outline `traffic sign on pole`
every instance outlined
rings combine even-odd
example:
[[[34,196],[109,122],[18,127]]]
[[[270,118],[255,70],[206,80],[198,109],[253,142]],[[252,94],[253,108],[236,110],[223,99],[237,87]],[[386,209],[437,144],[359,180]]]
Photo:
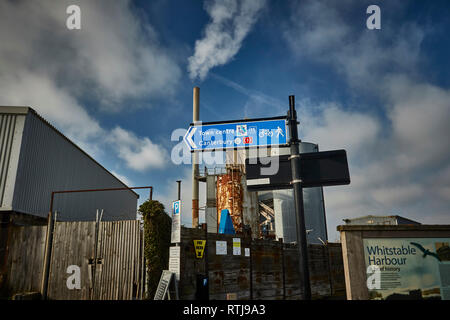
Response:
[[[301,153],[299,158],[300,160],[302,188],[333,186],[350,184],[350,179],[347,158],[345,150],[334,150],[332,151],[327,151],[307,153]],[[289,155],[277,156],[251,159],[246,159],[246,169],[247,191],[261,191],[293,188],[292,180],[291,161]],[[264,171],[264,169],[268,169],[277,162],[277,171],[273,173],[269,170]]]
[[[206,151],[243,148],[278,146],[287,145],[289,140],[286,119],[286,117],[278,117],[276,118],[271,118],[233,121],[204,123],[191,125],[185,135],[184,140],[191,151]]]
[[[301,275],[300,284],[303,294],[304,300],[311,300],[311,291],[309,271],[308,257],[305,220],[304,214],[303,191],[301,176],[300,157],[299,150],[298,127],[297,116],[295,108],[295,96],[289,96],[289,100],[290,108],[288,113],[290,136],[291,136],[290,145],[291,152],[290,159],[291,163],[292,181],[291,181],[294,191],[294,199],[296,215],[296,224],[299,255],[299,267]]]
[[[172,207],[172,219],[171,238],[171,243],[180,243],[181,225],[181,200],[178,200],[173,202]]]

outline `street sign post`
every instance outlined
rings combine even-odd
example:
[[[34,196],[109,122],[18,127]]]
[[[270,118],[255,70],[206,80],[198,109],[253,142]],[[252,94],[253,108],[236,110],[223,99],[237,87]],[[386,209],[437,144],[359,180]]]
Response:
[[[271,162],[258,160],[254,163],[246,160],[247,187],[249,191],[254,191],[293,188],[296,214],[296,226],[298,238],[299,264],[301,274],[300,283],[305,300],[311,300],[311,293],[303,200],[303,188],[308,187],[346,184],[350,183],[347,160],[345,151],[341,150],[303,154],[299,154],[298,124],[294,96],[289,96],[289,103],[290,107],[287,116],[270,118],[220,122],[199,123],[191,124],[183,139],[192,152],[247,148],[290,146],[290,156],[274,157],[274,161],[279,161],[279,172],[265,176],[260,173],[264,163]],[[216,248],[217,254],[219,254],[218,246]]]
[[[172,207],[172,220],[171,239],[171,243],[179,243],[180,241],[181,225],[181,200],[178,200],[173,202]]]
[[[287,145],[289,140],[286,121],[286,117],[245,120],[230,121],[222,122],[213,122],[198,124],[191,124],[184,137],[185,142],[191,151],[207,151],[244,148],[278,146]]]
[[[311,291],[308,258],[305,221],[304,212],[302,184],[299,149],[298,128],[297,116],[295,108],[295,100],[294,96],[289,96],[289,102],[290,108],[288,114],[288,120],[290,136],[290,149],[291,153],[290,157],[291,165],[292,179],[291,184],[293,184],[294,192],[295,211],[297,216],[296,225],[298,241],[299,259],[299,269],[301,273],[301,286],[305,300],[311,300]]]
[[[326,151],[300,154],[301,178],[303,188],[341,185],[350,184],[350,179],[347,158],[345,150],[335,150],[331,151]],[[246,171],[247,187],[248,191],[261,191],[294,188],[291,183],[292,177],[290,155],[283,155],[281,156],[269,157],[253,159],[246,159]],[[264,168],[269,168],[276,162],[278,162],[278,171],[274,174],[264,173]]]

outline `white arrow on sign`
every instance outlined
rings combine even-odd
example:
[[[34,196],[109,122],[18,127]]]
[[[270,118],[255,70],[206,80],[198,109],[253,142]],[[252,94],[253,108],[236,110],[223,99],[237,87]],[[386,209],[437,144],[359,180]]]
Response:
[[[188,133],[187,137],[186,135],[186,140],[192,149],[196,149],[197,147],[193,140],[192,139],[192,138],[195,133],[197,129],[196,127],[193,127],[190,133]]]

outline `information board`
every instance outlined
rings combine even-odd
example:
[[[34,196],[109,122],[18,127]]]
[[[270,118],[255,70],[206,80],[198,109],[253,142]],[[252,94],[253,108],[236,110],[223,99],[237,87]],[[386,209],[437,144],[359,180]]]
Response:
[[[154,300],[164,300],[168,289],[170,284],[174,277],[174,273],[168,270],[163,270],[154,298]]]
[[[180,247],[178,246],[176,247],[170,247],[169,252],[169,271],[173,272],[175,275],[178,282],[180,278]]]
[[[373,266],[368,275],[369,298],[382,300],[413,299],[435,299],[450,300],[450,238],[374,238],[363,240],[364,252],[366,267]]]

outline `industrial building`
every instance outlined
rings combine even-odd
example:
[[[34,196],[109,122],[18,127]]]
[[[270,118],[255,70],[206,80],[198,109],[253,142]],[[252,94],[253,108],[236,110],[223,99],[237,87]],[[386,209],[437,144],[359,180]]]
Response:
[[[313,244],[320,244],[328,240],[326,224],[325,207],[322,187],[303,188],[303,197],[305,217],[305,222],[307,234],[307,242]],[[275,233],[277,239],[283,238],[283,241],[289,243],[297,241],[297,235],[294,196],[293,189],[287,189],[283,190],[272,190],[273,205],[275,214]],[[305,142],[299,143],[299,153],[319,152],[318,144]],[[278,148],[278,155],[283,155],[290,154],[290,148]]]
[[[52,192],[56,191],[107,188],[122,188],[127,186],[49,123],[30,107],[10,107],[0,106],[0,214],[3,221],[9,216],[14,217],[16,222],[37,221],[45,219],[49,211]],[[57,219],[61,221],[87,221],[96,219],[96,210],[103,210],[103,220],[109,221],[116,220],[135,219],[136,215],[138,194],[130,190],[110,191],[55,194],[53,210],[58,212]]]
[[[205,214],[205,220],[208,232],[218,234],[222,209],[227,209],[231,218],[235,232],[241,234],[251,232],[252,238],[264,238],[281,239],[286,243],[297,243],[296,215],[294,201],[294,194],[292,189],[257,192],[248,191],[247,187],[245,159],[261,156],[255,149],[235,149],[225,151],[225,167],[217,166],[200,168],[197,153],[192,153],[192,216],[194,229],[199,226],[199,182],[206,183],[206,199]],[[322,187],[303,188],[305,221],[307,234],[307,243],[312,244],[324,244],[328,239],[327,232],[323,191]],[[196,86],[193,91],[193,123],[199,122],[200,113],[200,89]],[[290,149],[286,147],[267,147],[263,152],[267,152],[266,156],[278,156],[290,154]],[[318,144],[299,142],[299,153],[305,153],[318,152]]]
[[[225,168],[201,169],[198,180],[206,183],[206,201],[205,216],[208,232],[217,234],[220,221],[220,214],[223,209],[228,209],[235,229],[238,233],[242,233],[246,227],[250,228],[254,239],[262,237],[277,239],[282,239],[286,243],[297,242],[296,218],[293,189],[256,192],[247,192],[245,173],[245,158],[249,157],[249,150],[227,151],[226,164]],[[323,191],[322,187],[316,187],[303,189],[306,230],[307,228],[307,241],[311,244],[322,244],[328,240],[327,233]],[[318,152],[318,144],[303,142],[299,144],[300,153]],[[289,148],[273,148],[268,150],[271,156],[289,154]]]
[[[363,216],[351,219],[342,219],[347,225],[420,225],[421,223],[397,215],[383,216],[372,215]]]

